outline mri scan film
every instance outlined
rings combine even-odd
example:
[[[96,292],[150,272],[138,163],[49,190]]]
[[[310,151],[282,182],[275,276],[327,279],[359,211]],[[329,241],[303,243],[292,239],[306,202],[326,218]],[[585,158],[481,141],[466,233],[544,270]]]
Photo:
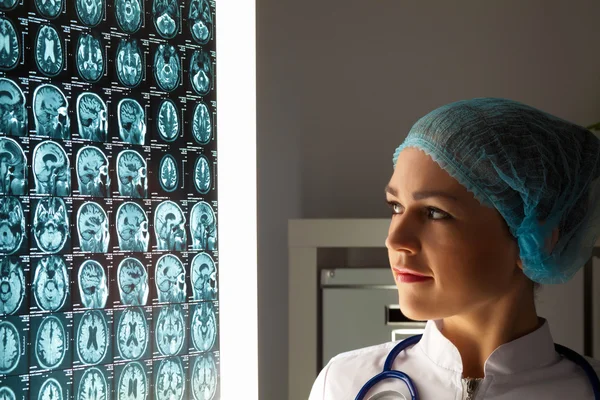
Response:
[[[77,16],[80,21],[87,26],[92,27],[98,25],[102,19],[105,5],[105,2],[102,0],[75,0],[75,4]]]
[[[104,58],[102,49],[102,45],[99,39],[89,34],[82,34],[79,38],[77,44],[77,59],[76,63],[78,72],[81,78],[92,83],[98,81],[104,72]]]
[[[180,71],[180,59],[175,46],[169,45],[161,44],[156,51],[154,61],[154,75],[158,86],[165,91],[171,91],[175,89],[179,83]]]
[[[45,253],[55,253],[61,251],[65,245],[70,234],[70,221],[67,212],[67,208],[65,203],[61,197],[47,197],[42,199],[37,203],[32,224],[32,233],[39,249]]]
[[[170,154],[167,154],[163,156],[159,165],[159,177],[160,187],[167,192],[172,192],[176,190],[178,186],[179,182],[179,173],[176,159]]]
[[[15,136],[23,136],[27,133],[28,123],[27,110],[25,102],[25,97],[21,88],[13,80],[5,78],[0,78],[0,133]],[[0,51],[0,68],[1,64],[2,51],[7,51],[5,48]]]
[[[118,108],[118,119],[119,133],[122,141],[128,143],[140,145],[144,144],[146,129],[145,112],[139,102],[133,99],[123,99],[119,101]]]
[[[144,313],[141,308],[137,307],[126,308],[121,314],[118,324],[116,334],[116,340],[119,353],[122,359],[129,360],[138,360],[144,353],[148,345],[149,337],[149,329],[148,322]]]
[[[43,257],[36,265],[34,278],[32,284],[32,289],[36,303],[40,309],[53,312],[60,310],[65,303],[70,289],[70,278],[66,263],[62,257],[54,255]]]
[[[79,209],[77,215],[77,225],[80,248],[81,252],[102,253],[107,253],[110,238],[108,217],[101,205],[95,202],[86,202]]]
[[[24,151],[17,141],[13,139],[5,137],[0,137],[0,195],[10,195],[21,196],[26,194],[27,190],[27,160]]]
[[[190,215],[190,228],[192,236],[192,248],[195,250],[215,250],[217,237],[216,217],[212,208],[207,202],[201,202],[195,204],[192,208]]]
[[[106,104],[102,98],[95,93],[84,92],[77,97],[76,111],[78,124],[78,131],[81,138],[97,142],[106,142],[108,131],[108,109]]]
[[[42,84],[35,89],[33,97],[33,111],[35,123],[36,134],[42,136],[47,136],[54,139],[70,139],[70,120],[68,110],[68,101],[63,92],[57,87],[51,84]]]
[[[127,305],[145,305],[147,301],[149,293],[148,276],[146,268],[138,259],[130,257],[131,258],[125,258],[119,265],[117,275],[118,273],[118,285],[122,304]]]
[[[84,313],[77,328],[75,340],[77,355],[82,363],[88,365],[94,365],[103,360],[106,355],[110,341],[111,333],[103,313],[98,310],[89,310]]]
[[[161,139],[167,142],[172,142],[179,136],[180,128],[180,117],[175,102],[169,99],[166,99],[161,102],[158,113],[158,132]]]
[[[15,197],[0,197],[0,254],[10,255],[15,253],[20,250],[26,235],[25,220],[23,209],[19,200]]]
[[[32,167],[34,175],[36,194],[46,194],[54,196],[70,196],[70,185],[71,179],[69,158],[61,145],[53,141],[48,140],[40,143],[34,148]]]
[[[25,274],[23,262],[18,258],[6,257],[0,257],[0,316],[8,315],[16,313],[22,305],[26,295]]]
[[[165,254],[157,260],[154,278],[157,290],[159,302],[178,303],[184,302],[186,298],[186,292],[185,269],[183,264],[177,256],[172,254]]]
[[[185,250],[187,238],[185,226],[186,220],[182,210],[178,204],[172,201],[166,201],[159,204],[154,213],[154,223],[155,233],[157,240],[157,250],[181,251]]]
[[[213,301],[217,299],[217,286],[216,267],[214,261],[210,255],[206,253],[198,253],[193,259],[191,263],[191,278],[193,294],[195,300],[204,301]]]
[[[118,154],[116,164],[117,162],[117,168],[119,195],[134,198],[143,198],[147,197],[147,166],[146,161],[140,153],[134,150],[124,150]]]
[[[92,146],[85,146],[78,151],[76,159],[76,169],[79,193],[86,196],[101,197],[107,197],[110,192],[109,162],[107,157],[98,147]]]
[[[189,399],[220,400],[220,323],[218,162],[223,159],[218,150],[219,121],[217,88],[224,75],[217,76],[217,35],[216,0],[0,0],[0,400],[185,400]]]
[[[136,203],[132,202],[125,202],[117,209],[116,228],[118,235],[119,248],[124,251],[140,252],[144,252],[148,251],[149,238],[148,223],[148,219],[146,213],[142,207]]]
[[[108,297],[108,290],[107,276],[104,267],[98,262],[94,260],[86,260],[81,265],[78,274],[78,285],[80,293],[80,297],[83,307],[88,308],[105,308]]]
[[[21,55],[20,52],[19,35],[12,21],[3,17],[0,17],[0,37],[2,40],[2,47],[0,50],[0,69],[5,70],[13,70],[17,65]]]

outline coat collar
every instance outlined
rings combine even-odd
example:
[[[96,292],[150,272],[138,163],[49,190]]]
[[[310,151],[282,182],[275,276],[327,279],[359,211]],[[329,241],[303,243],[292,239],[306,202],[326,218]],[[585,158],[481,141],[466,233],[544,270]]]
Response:
[[[542,317],[538,317],[542,323],[540,327],[531,333],[501,345],[492,352],[486,361],[484,367],[485,376],[494,375],[505,375],[517,373],[548,365],[557,361],[560,357],[556,352],[547,320]],[[428,320],[422,338],[417,345],[427,356],[432,362],[443,368],[462,373],[462,360],[458,349],[442,334],[443,320]]]

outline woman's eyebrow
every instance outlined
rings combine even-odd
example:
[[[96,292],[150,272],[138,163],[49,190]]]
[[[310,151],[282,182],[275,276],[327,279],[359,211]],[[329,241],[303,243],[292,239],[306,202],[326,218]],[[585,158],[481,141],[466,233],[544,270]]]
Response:
[[[420,200],[427,198],[434,197],[440,197],[449,199],[457,202],[459,201],[457,197],[451,194],[442,191],[434,190],[430,190],[426,191],[413,192],[413,198],[415,201]],[[398,191],[388,185],[385,188],[385,193],[389,193],[398,198]]]

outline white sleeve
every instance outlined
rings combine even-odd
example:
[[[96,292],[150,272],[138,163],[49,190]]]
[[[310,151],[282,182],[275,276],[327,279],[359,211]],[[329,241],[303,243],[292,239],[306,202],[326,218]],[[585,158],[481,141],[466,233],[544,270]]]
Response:
[[[308,400],[325,400],[325,396],[326,380],[329,369],[331,365],[331,360],[320,372],[317,377],[312,387]]]

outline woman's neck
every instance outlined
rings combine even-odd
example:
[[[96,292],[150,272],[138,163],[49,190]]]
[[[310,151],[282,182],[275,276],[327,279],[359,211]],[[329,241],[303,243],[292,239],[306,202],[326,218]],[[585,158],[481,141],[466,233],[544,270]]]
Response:
[[[533,332],[540,327],[542,321],[537,316],[533,294],[532,290],[526,290],[519,293],[511,293],[501,298],[475,308],[465,313],[443,319],[442,334],[458,348],[463,364],[463,378],[483,378],[485,362],[493,351],[501,345]]]

